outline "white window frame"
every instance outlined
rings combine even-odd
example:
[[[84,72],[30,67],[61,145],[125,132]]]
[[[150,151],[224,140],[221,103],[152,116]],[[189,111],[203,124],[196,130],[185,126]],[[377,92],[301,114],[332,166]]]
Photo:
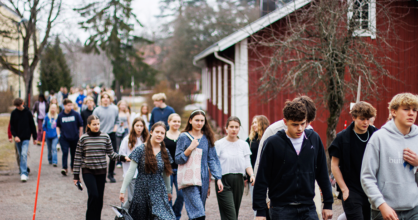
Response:
[[[369,5],[368,10],[368,29],[358,29],[354,31],[353,36],[362,37],[371,37],[372,39],[376,39],[376,1],[378,0],[364,0],[362,1],[367,1]],[[351,19],[353,15],[354,0],[349,0],[349,6],[348,15],[348,20],[352,20]]]

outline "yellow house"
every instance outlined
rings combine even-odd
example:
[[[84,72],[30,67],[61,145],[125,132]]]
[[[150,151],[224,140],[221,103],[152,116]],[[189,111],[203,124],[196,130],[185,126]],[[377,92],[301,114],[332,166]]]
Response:
[[[22,56],[23,40],[21,35],[18,43],[17,27],[17,23],[23,19],[20,16],[7,6],[0,2],[0,52],[0,56],[4,57],[10,63],[17,64],[22,62]],[[19,97],[19,80],[20,82],[21,94],[21,98],[26,99],[26,93],[25,84],[23,78],[9,70],[5,68],[0,64],[0,91],[9,91],[13,92],[14,97]],[[40,77],[39,69],[40,68],[36,67],[33,80],[32,87],[32,95],[38,95],[39,91],[37,85],[39,81]],[[33,48],[30,44],[29,51],[29,56],[33,58]],[[2,33],[3,31],[10,33],[8,36]],[[20,29],[24,32],[23,24],[21,24]],[[22,70],[23,66],[17,67]],[[20,54],[20,60],[18,59]]]

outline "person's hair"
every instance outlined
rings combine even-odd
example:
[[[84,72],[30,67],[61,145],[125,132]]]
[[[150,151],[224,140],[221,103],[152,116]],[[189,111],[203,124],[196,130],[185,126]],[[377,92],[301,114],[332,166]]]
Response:
[[[177,116],[180,117],[181,120],[181,118],[179,114],[175,113],[171,113],[173,114],[170,114],[168,118],[168,122],[172,120],[173,118],[173,117]]]
[[[17,107],[21,106],[24,102],[23,99],[19,98],[16,98],[15,100],[14,98],[13,105]]]
[[[94,104],[94,99],[90,96],[88,96],[84,99],[83,104],[85,104],[86,105],[88,101],[92,101]]]
[[[63,105],[66,105],[73,102],[69,99],[67,98],[63,100]]]
[[[258,128],[256,132],[251,125],[251,129],[249,137],[250,141],[252,141],[255,139],[256,135],[258,135],[257,140],[260,140],[262,137],[264,133],[264,132],[270,124],[270,123],[267,117],[263,115],[257,115],[253,117],[253,121],[255,119],[257,120]]]
[[[151,136],[152,138],[151,134],[145,145],[145,172],[148,173],[157,173],[158,166],[157,163],[156,156],[154,155],[153,148],[151,142]],[[161,156],[164,162],[164,170],[166,175],[169,176],[172,174],[172,170],[171,165],[166,147],[164,141],[162,141],[160,147],[161,145]],[[156,127],[163,127],[166,131],[166,127],[164,123],[160,121],[160,122],[155,123],[151,128],[150,133],[154,131]]]
[[[125,108],[124,113],[128,113],[127,112],[129,113],[128,104],[125,100],[120,100],[117,104],[118,109],[120,112],[120,106],[123,101],[126,105],[126,110]]]
[[[351,116],[355,118],[361,117],[360,118],[365,117],[363,118],[369,119],[376,116],[376,109],[370,104],[366,102],[362,101],[359,102],[354,104],[354,105],[350,111]]]
[[[54,95],[55,93],[54,89],[53,91],[52,89],[50,92],[51,95]]]
[[[417,96],[410,93],[402,93],[395,95],[389,103],[389,108],[388,106],[389,111],[394,110],[399,110],[397,109],[401,106],[406,106],[414,108],[418,108],[418,100]]]
[[[166,95],[164,94],[166,93],[156,93],[158,94],[154,94],[152,97],[152,100],[155,101],[163,101],[165,103],[167,99]]]
[[[99,120],[99,119],[98,117],[94,115],[90,115],[87,119],[87,125],[91,125],[92,121],[95,120]],[[90,130],[89,126],[86,126],[86,131],[87,133],[91,132],[91,128]]]
[[[235,116],[231,116],[227,119],[226,123],[226,127],[227,129],[231,121],[236,122],[238,123],[241,128],[241,122],[239,118]]]
[[[58,114],[59,110],[58,105],[53,103],[53,104],[50,104],[48,114],[49,119],[51,120],[52,118],[57,119]],[[56,111],[54,115],[51,115],[51,107],[54,105],[57,107]]]
[[[110,101],[110,103],[113,103],[113,97],[107,92],[102,92],[101,96],[100,94],[100,99],[104,99],[102,98],[106,95],[109,97]]]
[[[50,102],[49,100],[50,105],[53,104],[58,104],[58,102],[56,98],[55,97],[51,97]],[[57,103],[51,103],[55,100]]]
[[[39,94],[38,99],[38,101],[41,101],[42,98],[42,102],[46,102],[45,96],[43,94]]]
[[[306,119],[307,119],[307,111],[305,106],[304,103],[303,103],[299,101],[286,101],[285,106],[283,110],[284,118],[287,120],[298,121],[302,121]]]
[[[187,121],[187,124],[183,132],[188,132],[192,130],[193,128],[191,123],[190,122],[195,116],[199,115],[203,115],[205,119],[205,123],[201,130],[202,132],[206,137],[209,141],[210,147],[214,147],[215,138],[214,137],[214,132],[213,132],[211,127],[209,124],[204,111],[202,110],[196,110],[192,112]]]
[[[298,97],[292,100],[294,101],[298,101],[302,102],[305,106],[307,111],[307,122],[309,123],[313,121],[314,121],[315,117],[316,117],[316,113],[317,109],[314,102],[310,97],[303,95]]]
[[[145,103],[141,105],[140,110],[140,116],[141,116],[145,115],[142,113],[142,109],[145,107],[147,107],[147,111],[146,115],[148,119],[149,117],[149,112],[150,114],[149,110],[150,112],[149,106]]]
[[[75,103],[73,103],[73,109],[74,111],[78,111],[79,109],[78,105]]]
[[[138,117],[133,120],[133,121],[131,130],[129,135],[128,142],[128,146],[131,151],[135,146],[137,141],[137,139],[138,137],[134,128],[134,127],[137,122],[141,122],[143,124],[144,128],[141,134],[140,135],[144,143],[148,140],[149,136],[149,133],[145,122],[142,118]]]

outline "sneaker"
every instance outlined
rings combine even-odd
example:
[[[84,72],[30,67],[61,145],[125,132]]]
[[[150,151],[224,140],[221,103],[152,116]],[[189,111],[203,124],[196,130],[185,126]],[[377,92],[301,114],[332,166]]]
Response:
[[[117,167],[118,168],[122,168],[122,165],[121,164],[117,164],[116,168]]]
[[[53,167],[57,167],[57,164],[53,164]]]
[[[63,176],[67,176],[67,172],[64,168],[63,170],[62,168],[61,173]]]
[[[108,178],[110,181],[110,183],[116,183],[116,181],[114,177],[109,175]]]
[[[26,182],[28,180],[28,176],[27,176],[23,174],[21,176],[21,180],[22,182]]]

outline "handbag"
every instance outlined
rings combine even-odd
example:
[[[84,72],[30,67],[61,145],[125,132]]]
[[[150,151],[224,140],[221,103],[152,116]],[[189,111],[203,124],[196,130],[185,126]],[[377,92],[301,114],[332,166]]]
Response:
[[[115,214],[116,214],[115,219],[116,220],[133,220],[133,219],[128,212],[128,210],[124,208],[123,209],[122,203],[120,207],[116,206],[110,205]]]
[[[191,186],[202,186],[201,171],[202,149],[198,148],[195,148],[190,155],[189,158],[185,164],[179,164],[178,167],[177,175],[178,181],[178,188],[181,189]],[[189,139],[193,141],[193,138],[188,133],[184,133],[189,137]]]

